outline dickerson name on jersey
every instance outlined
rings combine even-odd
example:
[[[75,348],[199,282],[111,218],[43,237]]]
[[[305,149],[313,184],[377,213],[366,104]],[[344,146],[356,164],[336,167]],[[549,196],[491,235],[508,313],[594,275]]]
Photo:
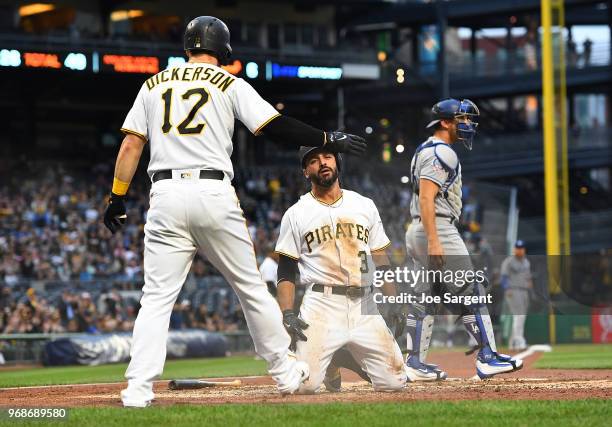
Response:
[[[208,81],[219,88],[223,92],[235,81],[235,77],[226,74],[225,72],[216,70],[210,67],[198,66],[200,67],[187,67],[166,69],[146,80],[146,85],[149,90],[151,90],[157,85],[163,82],[174,81]]]
[[[355,238],[362,241],[366,244],[368,243],[369,231],[365,226],[359,224],[349,223],[337,223],[335,229],[335,233],[332,232],[332,226],[326,225],[320,227],[312,231],[307,232],[304,237],[309,252],[312,252],[312,245],[316,238],[316,244],[319,245],[325,241],[343,238],[344,239]]]

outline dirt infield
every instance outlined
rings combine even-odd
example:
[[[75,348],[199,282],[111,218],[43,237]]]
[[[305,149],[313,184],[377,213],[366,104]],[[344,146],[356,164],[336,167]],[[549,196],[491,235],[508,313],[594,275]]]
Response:
[[[307,403],[409,401],[432,400],[474,400],[497,399],[532,400],[612,398],[612,370],[577,370],[535,369],[531,367],[538,356],[531,356],[526,359],[525,367],[521,371],[486,381],[475,381],[470,378],[475,374],[473,356],[466,356],[461,353],[432,354],[431,362],[441,364],[449,373],[449,380],[442,382],[409,384],[404,391],[393,393],[373,392],[371,386],[350,372],[343,372],[343,393],[325,393],[309,396],[280,396],[269,377],[241,377],[243,385],[239,387],[227,387],[193,390],[169,391],[166,380],[155,383],[156,405],[191,404],[264,403]],[[0,407],[43,407],[114,406],[120,406],[119,391],[124,387],[124,383],[13,388],[0,390]]]

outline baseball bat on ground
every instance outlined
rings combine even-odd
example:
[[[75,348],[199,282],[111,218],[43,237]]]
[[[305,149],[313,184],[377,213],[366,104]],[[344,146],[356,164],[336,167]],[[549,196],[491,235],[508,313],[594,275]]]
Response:
[[[238,379],[230,381],[213,381],[193,379],[186,379],[182,380],[170,380],[167,387],[171,390],[200,389],[204,388],[217,387],[237,387],[242,385],[242,381]]]

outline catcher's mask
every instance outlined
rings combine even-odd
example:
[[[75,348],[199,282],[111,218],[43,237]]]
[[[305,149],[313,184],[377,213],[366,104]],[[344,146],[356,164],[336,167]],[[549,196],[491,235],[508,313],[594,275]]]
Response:
[[[473,101],[466,99],[460,101],[456,99],[450,98],[437,103],[432,107],[431,116],[432,120],[426,127],[431,128],[442,120],[455,120],[457,124],[457,139],[462,142],[467,149],[471,150],[478,125],[479,109]]]

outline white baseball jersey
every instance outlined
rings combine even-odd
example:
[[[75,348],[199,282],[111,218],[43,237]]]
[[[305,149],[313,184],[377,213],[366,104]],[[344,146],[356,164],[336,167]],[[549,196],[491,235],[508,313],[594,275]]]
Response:
[[[276,252],[297,260],[302,285],[317,283],[327,285],[370,286],[375,268],[371,261],[370,252],[383,249],[391,244],[385,233],[379,213],[372,200],[352,191],[342,189],[342,195],[336,202],[329,204],[319,201],[310,193],[303,195],[296,204],[287,210],[282,219],[279,238],[276,247]]]
[[[239,120],[254,134],[280,114],[253,89],[249,83],[212,64],[200,63],[185,63],[165,70],[145,80],[121,128],[123,132],[139,135],[150,142],[150,161],[148,167],[149,177],[156,171],[175,169],[207,169],[224,171],[231,181],[233,177],[233,169],[230,157],[233,150],[232,139],[235,118]]]

